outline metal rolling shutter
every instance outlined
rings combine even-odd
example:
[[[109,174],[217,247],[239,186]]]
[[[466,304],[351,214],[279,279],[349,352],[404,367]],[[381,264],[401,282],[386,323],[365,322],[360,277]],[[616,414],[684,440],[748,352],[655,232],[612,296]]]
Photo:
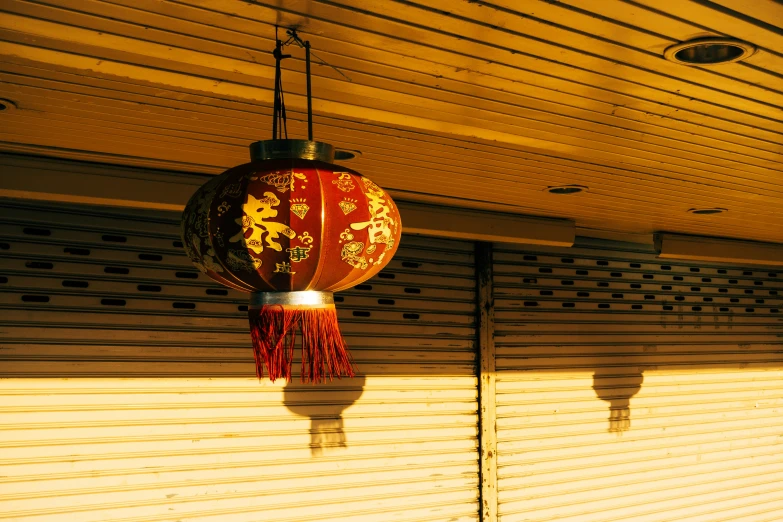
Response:
[[[783,521],[783,414],[783,301],[783,275],[771,270],[661,261],[651,252],[594,240],[572,249],[502,250],[495,252],[494,279],[496,301],[497,407],[499,521],[516,521],[664,521]]]
[[[39,206],[6,200],[2,202],[0,349],[0,520],[105,522],[204,521],[470,521],[478,518],[477,387],[475,360],[475,291],[472,243],[407,237],[390,267],[376,278],[340,296],[340,322],[363,377],[322,386],[260,382],[255,379],[245,316],[246,294],[225,290],[197,272],[181,252],[175,214],[73,206]]]

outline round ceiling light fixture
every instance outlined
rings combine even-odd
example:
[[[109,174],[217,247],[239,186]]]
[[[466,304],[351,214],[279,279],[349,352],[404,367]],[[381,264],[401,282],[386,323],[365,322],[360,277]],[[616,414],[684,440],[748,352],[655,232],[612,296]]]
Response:
[[[703,38],[679,43],[668,47],[664,52],[664,56],[667,60],[677,63],[690,66],[709,66],[735,62],[746,59],[756,52],[756,47],[750,43],[726,38]]]
[[[345,161],[350,160],[362,155],[361,151],[355,150],[340,149],[336,149],[334,159],[340,161]]]
[[[16,109],[16,105],[13,101],[6,99],[4,99],[0,98],[0,113],[6,113]]]
[[[590,189],[586,186],[578,185],[564,185],[560,186],[551,186],[546,188],[545,191],[552,194],[561,195],[567,195],[576,194],[588,191]]]
[[[693,208],[688,210],[689,213],[697,215],[711,215],[720,214],[728,212],[728,209],[722,208]]]

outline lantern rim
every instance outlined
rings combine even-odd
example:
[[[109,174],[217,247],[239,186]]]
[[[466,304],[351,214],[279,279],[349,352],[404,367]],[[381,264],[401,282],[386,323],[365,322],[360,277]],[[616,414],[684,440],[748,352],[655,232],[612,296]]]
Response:
[[[313,307],[334,306],[334,298],[332,292],[324,291],[307,291],[275,292],[253,292],[250,297],[250,309],[256,309],[270,305],[297,306]]]
[[[308,140],[286,139],[280,139],[276,140],[264,140],[255,142],[250,145],[250,155],[252,161],[261,161],[279,159],[300,159],[322,161],[328,163],[333,163],[335,156],[335,148],[331,145],[327,143]]]

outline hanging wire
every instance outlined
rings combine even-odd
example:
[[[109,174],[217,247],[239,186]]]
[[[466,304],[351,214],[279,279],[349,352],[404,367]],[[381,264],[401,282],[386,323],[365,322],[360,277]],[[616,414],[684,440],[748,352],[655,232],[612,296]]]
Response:
[[[287,128],[287,120],[282,83],[281,64],[282,60],[291,56],[283,54],[282,49],[284,44],[278,37],[277,32],[278,28],[276,26],[276,46],[273,52],[273,55],[276,61],[275,72],[275,85],[274,98],[273,121],[273,139],[282,139],[283,135],[288,139]]]
[[[305,50],[308,129],[308,140],[313,141],[312,87],[311,82],[311,54],[320,63],[333,69],[349,81],[353,81],[337,68],[329,64],[311,52],[310,42],[301,40],[294,28],[286,31],[288,38],[285,42],[279,39],[278,34],[279,27],[275,25],[275,33],[276,47],[272,53],[276,60],[273,125],[273,139],[281,139],[283,135],[288,139],[287,128],[287,122],[282,83],[281,66],[282,60],[292,56],[283,54],[282,48],[294,43]]]

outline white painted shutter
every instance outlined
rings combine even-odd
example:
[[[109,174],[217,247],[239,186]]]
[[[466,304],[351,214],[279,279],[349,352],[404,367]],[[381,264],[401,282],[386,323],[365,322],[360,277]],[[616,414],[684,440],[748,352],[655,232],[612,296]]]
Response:
[[[771,270],[657,260],[653,253],[597,241],[570,249],[500,250],[495,252],[498,465],[499,521],[568,521],[572,522],[645,521],[709,522],[726,521],[783,521],[783,313],[783,274]]]
[[[339,321],[363,377],[322,386],[260,382],[255,378],[245,310],[247,295],[220,287],[198,272],[181,252],[176,214],[77,206],[44,206],[4,200],[2,206],[0,289],[0,519],[24,522],[283,521],[470,521],[478,518],[477,381],[475,374],[475,291],[472,243],[407,237],[388,269],[356,289],[339,294]]]

